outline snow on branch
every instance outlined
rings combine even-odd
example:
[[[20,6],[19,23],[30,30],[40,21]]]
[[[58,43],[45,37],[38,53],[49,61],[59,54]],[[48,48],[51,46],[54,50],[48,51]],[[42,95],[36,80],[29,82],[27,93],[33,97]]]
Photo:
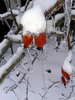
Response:
[[[22,47],[19,47],[16,52],[10,59],[6,64],[0,67],[0,84],[10,72],[17,64],[19,62],[20,62],[25,55],[24,51]]]
[[[10,40],[4,39],[0,44],[0,59],[2,56],[11,44],[12,42]],[[19,27],[15,30],[11,30],[7,33],[9,34],[13,34],[17,35],[18,33],[21,29],[22,28],[20,24]]]
[[[21,44],[22,42],[22,38],[20,34],[16,35],[12,34],[13,35],[5,35],[5,38],[15,43],[17,43]]]
[[[12,18],[11,12],[6,12],[2,14],[0,14],[0,19],[7,19]],[[20,11],[16,10],[13,9],[12,11],[14,16],[16,16],[20,13],[18,12]]]
[[[62,4],[66,1],[64,0],[60,0],[58,3],[51,7],[47,13],[46,12],[45,17],[47,17],[55,8],[61,4]]]

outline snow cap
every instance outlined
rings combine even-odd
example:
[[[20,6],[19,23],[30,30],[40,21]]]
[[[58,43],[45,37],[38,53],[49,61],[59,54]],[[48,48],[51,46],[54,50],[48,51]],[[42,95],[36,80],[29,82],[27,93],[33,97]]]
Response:
[[[37,5],[32,8],[26,11],[23,15],[21,19],[21,23],[23,26],[23,35],[24,35],[28,32],[30,32],[32,35],[33,33],[38,35],[39,34],[45,31],[46,29],[46,22],[43,11],[42,10],[40,5]]]
[[[58,0],[34,0],[34,5],[33,5],[34,7],[37,3],[38,4],[42,7],[43,12],[45,13],[45,11],[47,11],[52,7],[53,7]]]
[[[65,61],[63,65],[63,70],[69,74],[70,75],[71,75],[73,70],[72,71],[72,67],[70,63],[66,60]]]

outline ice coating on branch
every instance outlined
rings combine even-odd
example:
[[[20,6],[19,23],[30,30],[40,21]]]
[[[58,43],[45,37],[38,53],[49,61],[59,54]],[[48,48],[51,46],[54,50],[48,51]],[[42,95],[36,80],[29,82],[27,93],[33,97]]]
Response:
[[[34,32],[34,34],[38,34],[44,32],[46,28],[46,23],[45,19],[44,14],[40,6],[38,5],[36,5],[36,6],[26,11],[23,15],[21,19],[21,23],[23,26],[23,35],[25,35],[27,31],[33,34]]]
[[[34,0],[34,7],[37,3],[38,4],[42,7],[43,12],[48,11],[52,6],[53,8],[54,4],[59,0]]]
[[[24,51],[23,51],[22,47],[19,47],[17,50],[17,51],[10,59],[6,64],[1,67],[0,68],[0,78],[1,78],[3,74],[7,72],[7,68],[8,70],[11,66],[11,64],[12,66],[15,62],[21,55]]]
[[[54,30],[53,23],[52,23],[52,20],[47,20],[47,28],[46,28],[46,31],[47,33],[51,33],[51,31],[56,31],[56,30]],[[55,15],[55,23],[57,23],[59,19],[59,20],[64,17],[64,13],[59,14]],[[61,32],[59,34],[61,34]],[[57,33],[58,33],[58,32]]]
[[[70,62],[72,59],[72,52],[71,49],[68,53],[68,55],[64,62],[63,66],[63,70],[69,74],[70,76],[72,73],[73,69],[71,68],[73,68]]]
[[[47,33],[51,33],[51,32],[53,29],[52,24],[53,26],[52,21],[53,20],[47,20],[47,27],[46,31]]]

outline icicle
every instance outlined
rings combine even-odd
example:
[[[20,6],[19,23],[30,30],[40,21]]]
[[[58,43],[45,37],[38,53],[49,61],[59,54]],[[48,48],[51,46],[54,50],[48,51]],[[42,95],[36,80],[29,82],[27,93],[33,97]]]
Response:
[[[27,48],[28,57],[29,61],[29,68],[31,73],[33,73],[32,59],[31,54],[29,50],[29,48]]]
[[[4,20],[9,29],[11,29],[11,27],[8,22],[6,18],[5,20]]]
[[[47,74],[47,70],[46,72],[47,68],[45,60],[47,59],[48,55],[48,53],[47,55],[45,51],[47,49],[47,46],[45,50],[45,48],[44,46],[43,50],[37,50],[38,58],[41,62],[42,64],[41,68],[42,72],[42,74],[44,85],[44,89],[46,93],[47,91],[48,85],[47,80],[48,82]]]
[[[0,19],[2,23],[2,25],[4,25],[4,21],[3,18],[0,18]]]
[[[10,8],[9,7],[8,0],[3,0],[6,6],[7,10],[8,12]]]
[[[55,31],[55,16],[56,15],[52,16],[52,25]]]
[[[71,14],[72,1],[73,0],[65,0],[65,10],[64,8],[65,12],[64,10],[65,14],[64,12],[65,16],[64,28],[64,32],[65,36],[68,35],[69,30],[70,26]]]

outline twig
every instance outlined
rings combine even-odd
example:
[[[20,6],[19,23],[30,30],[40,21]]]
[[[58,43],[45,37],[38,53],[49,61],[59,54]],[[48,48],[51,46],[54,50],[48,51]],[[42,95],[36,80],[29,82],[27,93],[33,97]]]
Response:
[[[61,4],[65,2],[65,0],[61,0],[59,3],[51,8],[50,9],[46,14],[45,17],[47,17],[53,10],[54,9]]]
[[[28,5],[30,1],[31,0],[27,0],[27,1],[25,5],[25,12],[26,10]]]
[[[13,12],[12,12],[10,0],[8,0],[9,4],[10,11],[14,21],[17,27],[18,27],[18,24],[15,17],[14,16]]]
[[[5,52],[11,44],[12,43],[9,39],[9,41],[7,41],[7,45],[5,41],[5,45],[6,44],[1,50],[2,52],[0,54],[0,59],[2,57]],[[20,24],[19,26],[13,34],[17,35],[18,33],[22,28],[22,26]],[[4,41],[3,40],[3,42],[4,42]]]
[[[48,89],[49,89],[54,85],[58,83],[60,83],[60,81],[58,81],[54,82],[50,80],[53,84],[48,87]]]

